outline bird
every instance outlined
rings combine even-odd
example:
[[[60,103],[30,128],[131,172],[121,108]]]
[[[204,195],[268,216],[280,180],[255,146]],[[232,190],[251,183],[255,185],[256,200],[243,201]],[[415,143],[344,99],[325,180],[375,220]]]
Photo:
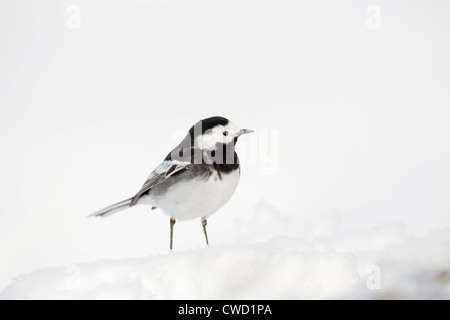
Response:
[[[214,116],[197,121],[189,130],[185,137],[166,157],[158,167],[149,175],[141,189],[131,198],[111,205],[93,213],[88,217],[106,217],[136,205],[150,205],[152,210],[159,209],[170,218],[170,238],[169,249],[173,251],[173,242],[174,226],[177,221],[184,221],[200,218],[207,246],[209,246],[208,234],[206,229],[208,218],[226,204],[235,192],[239,181],[241,172],[239,160],[235,147],[239,137],[255,131],[248,129],[242,129],[226,118],[219,116]]]

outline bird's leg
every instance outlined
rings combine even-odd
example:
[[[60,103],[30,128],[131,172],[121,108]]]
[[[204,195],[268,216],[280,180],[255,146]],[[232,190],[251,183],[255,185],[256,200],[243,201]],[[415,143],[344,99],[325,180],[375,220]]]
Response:
[[[201,221],[202,221],[202,224],[203,228],[206,241],[207,246],[209,246],[209,244],[207,232],[206,228],[207,224],[207,220],[204,216]]]
[[[173,232],[174,226],[176,222],[176,220],[174,219],[170,219],[170,250],[173,250]]]

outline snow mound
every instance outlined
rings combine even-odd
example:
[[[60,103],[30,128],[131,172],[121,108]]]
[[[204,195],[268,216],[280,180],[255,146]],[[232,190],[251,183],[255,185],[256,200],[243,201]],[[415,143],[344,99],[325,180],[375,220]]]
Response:
[[[196,249],[188,252],[179,253],[175,252],[159,256],[111,261],[102,261],[84,265],[46,269],[16,278],[0,297],[4,299],[187,299],[271,299],[326,298],[344,295],[359,279],[355,266],[355,260],[350,256],[336,253],[330,250],[309,245],[303,246],[298,244],[294,245],[284,238],[259,245],[251,245],[240,247],[229,247]]]
[[[419,238],[406,235],[396,226],[379,229],[366,234],[358,233],[332,239],[314,238],[301,240],[289,237],[274,238],[269,241],[255,244],[202,248],[150,257],[115,260],[106,260],[85,264],[39,270],[17,278],[0,294],[0,299],[299,299],[354,298],[384,299],[403,298],[450,298],[450,264],[448,231]],[[385,236],[391,234],[390,240],[372,244],[377,237],[377,233]]]

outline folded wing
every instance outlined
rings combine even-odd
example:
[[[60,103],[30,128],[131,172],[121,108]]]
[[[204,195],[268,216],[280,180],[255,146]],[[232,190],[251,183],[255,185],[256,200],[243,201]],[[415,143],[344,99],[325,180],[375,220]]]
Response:
[[[139,192],[133,197],[130,206],[134,206],[144,194],[148,192],[151,188],[165,181],[180,172],[186,170],[191,166],[191,162],[187,162],[175,160],[166,160],[159,165],[150,175]]]

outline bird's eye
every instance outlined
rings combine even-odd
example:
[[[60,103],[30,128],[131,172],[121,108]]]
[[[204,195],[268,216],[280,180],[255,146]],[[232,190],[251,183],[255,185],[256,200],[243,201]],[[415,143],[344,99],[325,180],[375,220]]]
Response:
[[[228,136],[229,132],[228,134],[228,131],[224,131],[223,134],[224,136]]]

